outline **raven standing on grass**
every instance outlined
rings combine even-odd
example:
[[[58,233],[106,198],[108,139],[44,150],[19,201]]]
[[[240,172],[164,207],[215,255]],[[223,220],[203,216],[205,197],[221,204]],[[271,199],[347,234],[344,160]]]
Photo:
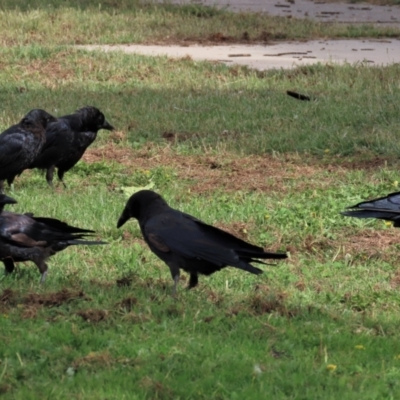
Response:
[[[372,200],[359,203],[353,206],[348,207],[348,211],[341,212],[342,215],[347,216],[359,218],[373,218],[385,220],[392,221],[394,227],[400,227],[400,192],[396,192],[388,195],[388,196]]]
[[[46,140],[45,131],[46,127],[49,122],[56,121],[56,119],[45,111],[40,109],[34,109],[27,113],[18,124],[12,126],[0,134],[0,193],[4,192],[4,180],[7,180],[8,184],[12,184],[16,176],[29,166],[40,152]]]
[[[72,114],[63,116],[58,118],[57,122],[49,125],[46,130],[46,142],[41,152],[29,167],[29,169],[37,168],[42,169],[46,169],[46,180],[51,187],[55,168],[58,167],[58,177],[66,188],[63,178],[64,174],[72,168],[81,158],[86,150],[92,143],[96,139],[97,133],[100,129],[112,130],[114,129],[106,120],[103,113],[98,109],[92,106],[88,106],[80,109]]]
[[[138,220],[144,239],[154,253],[169,266],[174,283],[173,293],[175,295],[181,268],[190,274],[189,289],[195,287],[198,282],[198,274],[209,275],[227,266],[232,266],[254,274],[262,274],[262,270],[251,265],[250,262],[263,263],[257,259],[284,259],[288,256],[284,253],[277,253],[265,252],[262,248],[248,243],[224,231],[207,224],[190,215],[171,208],[159,194],[149,190],[142,190],[131,196],[126,205],[117,223],[119,229],[127,220],[133,217]]]
[[[20,214],[4,211],[2,210],[6,204],[15,204],[15,200],[3,194],[0,194],[0,259],[3,263],[7,274],[13,272],[15,262],[28,261],[34,262],[37,266],[41,274],[41,284],[45,281],[48,268],[46,261],[49,257],[71,245],[88,245],[107,244],[104,242],[79,240],[95,231],[78,228],[71,226],[59,220],[51,218],[34,217],[33,214]]]

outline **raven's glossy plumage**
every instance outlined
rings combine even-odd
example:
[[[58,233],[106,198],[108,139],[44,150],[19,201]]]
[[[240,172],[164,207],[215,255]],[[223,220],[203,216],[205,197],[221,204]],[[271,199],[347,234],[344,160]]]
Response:
[[[29,167],[32,168],[46,169],[46,180],[51,187],[55,168],[58,168],[58,176],[65,186],[63,179],[64,174],[69,170],[80,160],[87,148],[96,139],[97,133],[100,129],[114,130],[114,128],[106,121],[102,112],[96,108],[91,106],[87,106],[80,109],[72,114],[63,116],[58,118],[57,122],[50,124],[46,130],[46,142],[41,152]]]
[[[4,206],[8,204],[16,204],[17,202],[16,200],[10,197],[5,195],[6,194],[0,194],[0,216],[4,209]]]
[[[209,275],[227,266],[232,266],[254,274],[262,274],[262,270],[251,265],[250,262],[263,263],[257,259],[282,259],[287,258],[287,254],[266,252],[262,248],[248,243],[222,230],[207,224],[190,215],[171,208],[160,195],[152,191],[142,190],[131,196],[126,205],[116,225],[119,229],[129,218],[137,218],[141,231],[146,242],[154,253],[169,266],[174,283],[174,294],[180,275],[180,268],[191,274],[188,288],[194,288],[198,282],[198,274]]]
[[[0,193],[0,261],[2,261],[5,267],[6,273],[11,273],[14,269],[14,262],[31,261],[35,263],[41,272],[41,282],[44,282],[47,274],[48,267],[46,263],[47,258],[64,249],[71,245],[87,244],[85,245],[105,244],[104,242],[79,240],[86,236],[90,235],[94,231],[79,228],[71,226],[59,220],[51,218],[35,217],[31,214],[20,214],[3,211],[4,205],[16,203],[15,200]]]
[[[383,197],[376,199],[359,203],[353,206],[348,207],[348,211],[341,212],[342,215],[347,216],[359,218],[373,218],[385,220],[393,222],[394,227],[400,227],[400,192],[395,192]]]
[[[19,174],[30,165],[40,152],[46,140],[45,134],[45,130],[48,123],[57,120],[45,111],[40,109],[33,109],[17,124],[12,126],[0,134],[0,192],[3,192],[4,179],[11,185],[15,178]]]

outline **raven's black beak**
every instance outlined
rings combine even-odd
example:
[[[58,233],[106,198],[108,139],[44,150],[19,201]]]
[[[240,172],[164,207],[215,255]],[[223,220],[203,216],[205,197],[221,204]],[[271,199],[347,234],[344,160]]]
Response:
[[[104,129],[109,130],[111,131],[115,129],[107,120],[104,120],[104,122],[101,128]]]
[[[129,220],[130,218],[125,211],[126,210],[124,210],[119,219],[117,223],[117,228],[119,228],[125,224],[125,222]]]
[[[17,202],[16,200],[4,194],[0,194],[0,204],[16,204]]]

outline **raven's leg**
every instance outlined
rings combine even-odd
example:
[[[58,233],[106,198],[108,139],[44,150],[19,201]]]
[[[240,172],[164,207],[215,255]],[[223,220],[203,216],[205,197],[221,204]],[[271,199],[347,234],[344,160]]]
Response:
[[[57,172],[59,180],[61,181],[64,186],[65,190],[67,187],[65,183],[64,184],[63,177],[65,172],[62,169],[61,171],[59,167],[58,170],[58,172]]]
[[[196,272],[191,272],[190,274],[190,278],[189,283],[187,289],[190,289],[196,287],[198,283],[198,276]]]
[[[42,284],[45,282],[48,271],[48,267],[44,260],[42,259],[38,259],[40,260],[34,260],[35,263],[39,269],[39,270],[41,274],[40,284]]]
[[[5,271],[6,275],[11,274],[14,270],[15,268],[13,260],[10,258],[6,258],[2,260],[5,267]]]
[[[174,280],[174,285],[172,294],[175,298],[177,291],[177,286],[179,282],[180,276],[179,272],[178,275],[175,275]]]
[[[0,193],[2,194],[6,193],[4,191],[4,180],[0,180]]]
[[[46,180],[49,186],[52,187],[53,187],[53,176],[55,168],[55,165],[53,165],[48,168],[47,167],[46,174]]]
[[[178,267],[172,263],[170,263],[166,265],[168,265],[170,269],[171,275],[174,281],[174,285],[172,294],[175,298],[176,295],[177,287],[179,280],[180,276],[180,272],[179,267]]]
[[[46,271],[43,272],[41,276],[40,284],[44,284],[45,281],[48,273],[47,269]]]
[[[11,176],[13,177],[8,177],[7,180],[7,182],[12,192],[14,192],[14,187],[13,183],[15,178],[15,176]]]

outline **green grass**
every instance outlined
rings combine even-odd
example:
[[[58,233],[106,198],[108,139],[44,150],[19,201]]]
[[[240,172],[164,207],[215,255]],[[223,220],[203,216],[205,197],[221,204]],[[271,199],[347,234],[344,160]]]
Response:
[[[16,179],[14,196],[20,203],[8,209],[62,219],[73,225],[96,230],[98,237],[110,243],[106,246],[69,248],[50,259],[47,283],[40,287],[38,270],[30,263],[20,264],[15,274],[0,277],[0,395],[5,399],[268,399],[397,399],[400,393],[400,351],[398,327],[400,272],[398,267],[399,233],[382,222],[354,220],[338,214],[348,205],[399,190],[399,66],[372,68],[368,66],[315,66],[286,71],[257,72],[244,68],[113,53],[103,54],[41,44],[72,43],[72,33],[67,30],[64,37],[53,35],[35,43],[0,50],[0,131],[15,123],[31,108],[41,107],[59,116],[88,104],[98,106],[118,132],[100,132],[88,158],[64,176],[69,189],[57,184],[52,192],[41,173],[29,170]],[[115,225],[127,199],[123,189],[151,184],[173,206],[233,232],[269,249],[289,251],[289,260],[265,267],[265,274],[256,277],[229,267],[211,277],[200,277],[199,287],[187,292],[183,275],[177,300],[171,297],[172,281],[167,267],[151,253],[142,240],[137,221],[130,221],[120,230]],[[54,17],[95,22],[86,26],[88,37],[96,37],[97,19],[110,11],[96,11],[80,2],[80,8],[59,11]],[[39,19],[52,10],[14,12],[3,3],[11,35],[23,37],[26,24],[17,29],[13,22],[36,15]],[[312,102],[299,102],[284,94],[289,89],[312,96]],[[133,11],[128,2],[121,4],[121,16]],[[46,22],[37,24],[33,31],[49,29]],[[228,18],[224,12],[211,18]]]
[[[118,231],[115,225],[125,201],[124,194],[106,187],[104,177],[117,184],[121,181],[121,169],[105,162],[87,165],[83,163],[68,176],[69,189],[52,193],[39,173],[25,174],[17,181],[14,196],[20,200],[13,210],[21,212],[28,210],[41,215],[55,216],[73,224],[94,229],[110,245],[96,248],[71,248],[52,258],[48,280],[43,288],[38,285],[39,274],[34,266],[21,265],[15,275],[1,278],[1,286],[14,291],[12,300],[1,301],[0,387],[5,398],[20,399],[45,397],[60,398],[261,398],[265,396],[279,398],[367,398],[396,398],[399,392],[400,369],[398,331],[399,293],[391,284],[397,269],[396,244],[387,247],[384,253],[371,254],[369,249],[346,249],[347,238],[373,230],[378,235],[389,230],[383,223],[354,221],[340,216],[339,211],[349,204],[393,190],[393,182],[398,176],[395,169],[382,168],[375,171],[348,171],[345,175],[338,169],[329,177],[336,184],[331,188],[323,187],[324,168],[316,169],[314,175],[295,182],[313,186],[305,190],[293,190],[293,182],[288,181],[279,192],[241,192],[228,196],[220,190],[201,195],[188,194],[185,183],[168,181],[169,171],[162,175],[162,167],[151,181],[172,205],[212,223],[246,222],[250,241],[270,247],[290,248],[290,261],[267,267],[265,276],[255,277],[229,268],[209,278],[202,277],[200,287],[188,292],[180,284],[178,300],[170,296],[172,284],[167,267],[134,239],[142,237],[134,220]],[[33,298],[49,296],[63,288],[75,293],[69,301],[47,302]],[[309,239],[324,246],[306,249],[304,245]],[[124,278],[128,286],[117,285],[117,279]],[[132,180],[133,185],[147,182]],[[85,179],[85,171],[92,174]]]
[[[134,1],[118,1],[100,2],[91,0],[76,2],[66,2],[42,0],[30,1],[23,0],[15,1],[3,0],[0,5],[0,45],[11,46],[33,44],[52,45],[69,44],[151,43],[196,42],[206,43],[255,42],[266,42],[278,40],[330,38],[391,37],[399,37],[399,28],[393,26],[366,24],[328,24],[315,21],[247,13],[238,14],[197,5],[190,5],[179,7],[168,4],[156,5]]]
[[[178,135],[182,147],[202,149],[219,147],[244,153],[254,153],[298,151],[321,155],[328,151],[332,154],[346,155],[371,151],[376,154],[398,156],[400,123],[398,112],[399,89],[397,81],[400,70],[399,64],[383,68],[372,68],[362,65],[341,67],[316,65],[285,71],[256,72],[243,67],[230,67],[187,60],[172,60],[165,57],[154,58],[118,53],[97,53],[60,48],[46,48],[33,46],[0,50],[2,67],[0,71],[2,86],[0,97],[2,104],[0,127],[4,129],[20,117],[27,109],[39,106],[59,115],[67,113],[85,104],[93,104],[103,109],[109,120],[127,135],[134,146],[141,146],[147,141],[166,143],[162,136],[166,132]],[[286,90],[294,90],[312,97],[312,102],[298,101],[286,95]]]

